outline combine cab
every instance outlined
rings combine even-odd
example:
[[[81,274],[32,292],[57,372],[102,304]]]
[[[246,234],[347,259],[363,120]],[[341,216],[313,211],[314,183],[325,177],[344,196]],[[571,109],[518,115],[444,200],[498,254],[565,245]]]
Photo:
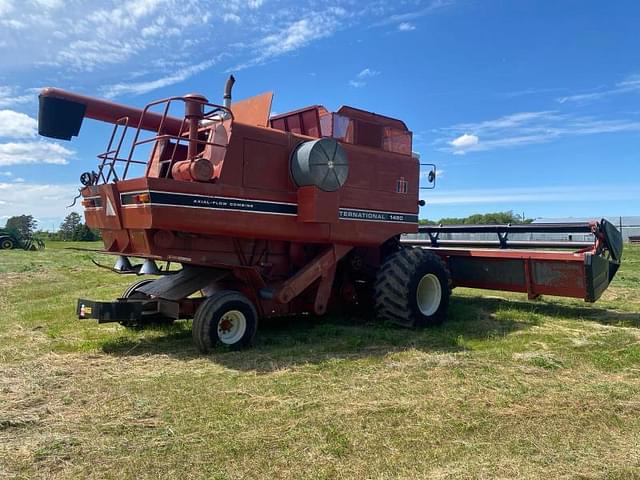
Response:
[[[562,227],[570,231],[588,232],[594,238],[591,244],[559,245],[573,252],[541,251],[558,245],[519,245],[506,239],[516,226],[491,227],[499,237],[496,245],[454,245],[438,239],[448,226],[425,230],[418,226],[421,164],[412,153],[412,134],[402,121],[345,106],[333,113],[319,105],[270,117],[271,93],[231,104],[232,76],[226,86],[223,106],[211,103],[203,96],[194,94],[157,101],[141,110],[50,88],[40,94],[39,134],[67,140],[78,134],[85,116],[115,125],[97,169],[81,175],[81,192],[87,225],[101,230],[105,253],[119,256],[114,270],[126,274],[160,273],[160,278],[137,281],[115,302],[78,301],[78,317],[133,324],[193,317],[193,340],[203,353],[219,342],[236,349],[252,343],[259,318],[304,312],[321,315],[330,310],[374,306],[377,317],[409,327],[439,324],[445,319],[451,289],[457,285],[527,292],[532,299],[541,294],[572,296],[594,302],[611,281],[620,263],[622,246],[617,229],[605,222]],[[179,270],[157,268],[158,261],[182,265]],[[433,183],[436,168],[430,165],[426,177]],[[144,258],[144,263],[132,266],[128,257]],[[426,238],[408,238],[422,231]]]

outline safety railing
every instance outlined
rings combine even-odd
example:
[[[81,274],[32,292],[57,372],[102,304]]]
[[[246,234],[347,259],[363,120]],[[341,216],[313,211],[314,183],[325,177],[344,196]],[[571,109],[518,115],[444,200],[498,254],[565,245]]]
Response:
[[[227,144],[215,142],[211,133],[215,131],[216,126],[227,120],[233,121],[233,114],[230,109],[223,106],[209,103],[204,97],[172,97],[149,103],[143,110],[138,124],[126,156],[121,153],[125,150],[127,133],[133,128],[128,117],[122,117],[115,123],[106,150],[97,156],[99,160],[98,170],[92,178],[92,184],[115,182],[125,180],[130,171],[132,165],[148,165],[155,158],[160,144],[170,144],[172,149],[169,155],[161,160],[168,167],[161,172],[162,177],[170,177],[173,164],[178,160],[192,159],[202,154],[207,147],[227,148]],[[141,125],[145,125],[145,115],[151,114],[151,109],[164,105],[158,126],[149,137],[143,138]],[[169,115],[172,104],[182,101],[185,105],[185,116],[180,120]],[[153,144],[149,157],[145,160],[135,158],[136,153],[143,145]],[[188,153],[184,158],[177,158],[185,147]],[[176,129],[176,120],[181,121]]]

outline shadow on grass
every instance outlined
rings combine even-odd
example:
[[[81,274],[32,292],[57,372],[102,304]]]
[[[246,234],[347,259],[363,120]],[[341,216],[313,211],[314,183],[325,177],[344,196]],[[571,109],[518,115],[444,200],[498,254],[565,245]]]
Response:
[[[528,328],[539,323],[541,317],[581,319],[608,324],[622,324],[640,327],[640,314],[622,313],[591,307],[581,307],[541,302],[531,302],[490,298],[453,297],[447,322],[440,327],[412,330],[357,317],[334,315],[321,318],[303,315],[261,320],[254,348],[240,352],[231,352],[221,347],[205,358],[233,369],[266,372],[303,364],[315,364],[334,359],[370,359],[381,358],[390,352],[412,349],[433,352],[455,352],[464,350],[464,344],[470,340],[497,339],[515,331]],[[170,326],[148,327],[160,331],[161,335],[148,338],[142,333],[139,339],[124,338],[109,340],[102,344],[102,351],[117,356],[156,354],[167,355],[184,360],[203,357],[193,346],[189,321],[180,321]],[[502,310],[515,313],[507,318],[498,319],[495,313]]]
[[[523,321],[515,320],[504,321],[496,320],[492,314],[499,306],[497,302],[460,297],[453,299],[449,313],[449,319],[443,326],[418,330],[406,329],[360,317],[344,315],[332,315],[320,318],[302,315],[261,320],[254,348],[240,352],[231,352],[221,347],[205,358],[233,369],[267,372],[300,364],[318,363],[333,359],[349,358],[353,359],[382,357],[390,352],[412,349],[435,352],[454,352],[464,350],[463,344],[465,340],[495,338],[535,324],[532,320]],[[145,337],[143,331],[137,340],[123,337],[105,341],[102,345],[103,352],[118,356],[126,356],[152,354],[162,354],[185,360],[202,357],[192,345],[190,322],[180,321],[171,326],[154,326],[147,329],[153,329],[162,335]]]
[[[588,305],[582,306],[571,305],[542,301],[527,301],[509,300],[497,298],[478,298],[473,301],[481,302],[484,307],[493,312],[503,308],[525,313],[533,313],[556,318],[577,320],[592,321],[605,325],[619,326],[640,328],[640,313],[632,312],[620,312]]]

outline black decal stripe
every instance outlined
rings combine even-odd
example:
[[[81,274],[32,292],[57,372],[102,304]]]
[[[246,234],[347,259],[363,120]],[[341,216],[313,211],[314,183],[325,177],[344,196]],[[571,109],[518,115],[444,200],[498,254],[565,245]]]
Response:
[[[148,191],[150,198],[150,202],[145,204],[138,204],[134,199],[135,195],[147,192],[127,192],[121,194],[121,205],[126,206],[165,206],[212,209],[217,210],[250,212],[283,215],[297,215],[297,205],[291,203],[213,196],[154,191]],[[392,212],[358,209],[339,208],[339,216],[340,220],[350,220],[395,223],[418,223],[418,215],[398,212]]]
[[[171,206],[176,206],[222,210],[251,212],[286,215],[297,215],[297,205],[284,203],[249,199],[183,194],[177,194],[164,192],[150,191],[150,202],[152,205]]]
[[[138,203],[134,200],[134,196],[138,195],[140,193],[147,193],[145,192],[128,192],[120,195],[120,202],[122,206],[133,205],[137,205]]]

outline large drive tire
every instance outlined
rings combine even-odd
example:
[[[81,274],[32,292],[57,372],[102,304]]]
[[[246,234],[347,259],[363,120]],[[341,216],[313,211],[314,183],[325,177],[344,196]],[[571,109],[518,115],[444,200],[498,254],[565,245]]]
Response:
[[[175,319],[161,315],[154,311],[155,312],[143,312],[141,318],[134,321],[121,321],[120,324],[126,327],[133,328],[141,327],[145,324],[156,324],[160,325],[165,324],[172,324]],[[127,299],[145,299],[150,297],[142,292],[138,291],[139,288],[152,282],[156,279],[146,279],[138,280],[126,288],[120,298]]]
[[[0,249],[13,249],[15,245],[13,240],[9,237],[3,237],[1,238],[0,239]]]
[[[252,344],[257,330],[257,314],[255,308],[249,299],[239,292],[230,290],[221,290],[206,298],[196,311],[193,322],[192,333],[194,343],[200,352],[209,353],[215,345],[222,344],[233,350],[239,350]]]
[[[438,255],[420,248],[403,248],[386,259],[378,273],[374,288],[375,307],[378,318],[389,321],[402,326],[411,328],[438,325],[442,323],[446,318],[451,290],[450,283],[450,275],[444,262]]]

